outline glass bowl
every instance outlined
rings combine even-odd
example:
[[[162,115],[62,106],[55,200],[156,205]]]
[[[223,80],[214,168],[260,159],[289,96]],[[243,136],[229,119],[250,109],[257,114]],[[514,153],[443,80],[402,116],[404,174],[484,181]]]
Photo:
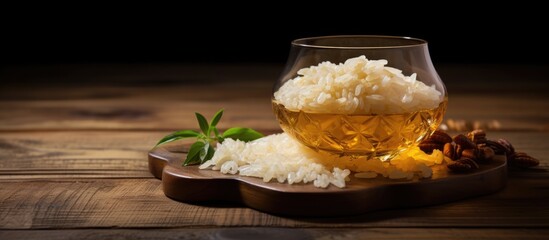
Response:
[[[359,36],[330,36],[305,38],[292,41],[289,57],[283,72],[273,88],[272,104],[274,112],[283,130],[303,144],[317,151],[348,156],[389,159],[406,149],[417,144],[432,133],[442,121],[447,105],[447,92],[431,61],[426,41],[420,39],[406,37],[357,35]]]

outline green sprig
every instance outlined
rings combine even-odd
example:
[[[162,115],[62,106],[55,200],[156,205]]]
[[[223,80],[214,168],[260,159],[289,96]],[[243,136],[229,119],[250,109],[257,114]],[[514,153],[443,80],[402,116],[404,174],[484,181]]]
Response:
[[[199,113],[195,113],[201,132],[199,132],[192,130],[182,130],[174,132],[162,138],[155,146],[155,147],[163,144],[182,139],[191,138],[195,137],[198,140],[192,144],[189,150],[186,158],[183,164],[184,166],[204,163],[206,161],[211,159],[215,152],[214,146],[217,142],[222,143],[225,139],[229,138],[246,142],[254,140],[263,137],[262,134],[250,128],[233,127],[228,129],[222,133],[216,127],[220,120],[223,114],[223,109],[220,109],[214,116],[209,123],[203,115]]]

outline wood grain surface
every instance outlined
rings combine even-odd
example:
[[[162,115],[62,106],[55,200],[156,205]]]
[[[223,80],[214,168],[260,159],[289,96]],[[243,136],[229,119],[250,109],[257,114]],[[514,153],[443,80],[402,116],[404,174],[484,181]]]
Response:
[[[259,236],[264,239],[269,235],[290,239],[294,235],[306,239],[414,238],[429,239],[543,239],[549,227],[549,136],[549,86],[545,80],[547,66],[470,66],[448,65],[439,71],[449,90],[449,107],[446,119],[487,122],[497,120],[501,127],[488,131],[489,138],[506,138],[522,151],[527,152],[542,162],[536,169],[510,169],[507,187],[496,194],[428,207],[378,211],[350,217],[316,218],[283,217],[264,213],[235,204],[194,205],[174,201],[163,195],[161,183],[148,172],[147,153],[159,138],[173,130],[195,127],[194,110],[209,116],[222,107],[226,113],[219,127],[225,128],[237,125],[256,128],[266,133],[280,131],[270,108],[271,87],[282,66],[248,65],[220,66],[166,65],[84,65],[10,66],[0,68],[0,199],[0,239],[85,239],[130,238],[154,239],[161,238],[230,239],[234,237]]]
[[[214,201],[225,202],[235,202],[268,213],[285,216],[312,217],[333,217],[358,215],[377,210],[403,208],[420,207],[450,202],[494,193],[505,187],[507,180],[507,160],[504,155],[497,155],[490,163],[482,164],[476,171],[465,174],[458,174],[448,171],[445,165],[432,166],[433,174],[429,179],[394,180],[382,177],[371,179],[360,179],[351,174],[345,188],[339,188],[331,185],[325,188],[319,188],[309,184],[294,184],[280,183],[273,181],[265,183],[262,179],[237,175],[225,174],[208,169],[200,169],[196,166],[182,166],[186,153],[182,151],[183,145],[161,146],[149,151],[149,170],[157,178],[161,179],[163,192],[172,199],[188,203],[201,203]]]
[[[162,191],[161,183],[156,179],[109,179],[47,180],[3,181],[0,191],[0,225],[4,229],[113,228],[142,228],[235,226],[306,227],[320,227],[324,228],[335,227],[536,227],[545,228],[549,227],[549,209],[545,206],[548,200],[549,190],[545,187],[546,183],[537,179],[510,179],[506,188],[500,192],[491,195],[428,207],[379,211],[361,215],[346,217],[320,218],[291,218],[263,213],[243,206],[223,203],[202,205],[181,203],[167,198]]]
[[[146,89],[118,88],[112,94],[118,97],[94,99],[69,99],[65,101],[57,99],[39,99],[35,101],[21,100],[0,101],[0,131],[62,130],[172,130],[195,126],[194,112],[200,112],[207,116],[211,116],[220,109],[225,109],[224,119],[218,127],[246,126],[261,130],[279,129],[278,124],[272,112],[270,91],[271,83],[260,82],[250,86],[244,83],[229,94],[215,95],[216,87],[212,90],[209,86],[173,87],[166,90],[159,88]],[[451,92],[446,119],[473,121],[488,123],[495,120],[500,123],[500,130],[509,130],[544,131],[549,130],[549,112],[540,109],[549,109],[549,102],[539,96],[467,94],[453,96]],[[54,96],[62,98],[66,88],[50,91]],[[101,87],[93,92],[87,93],[90,95],[99,94]],[[218,91],[226,91],[227,87],[220,87]],[[148,93],[148,91],[163,93],[158,95]],[[188,99],[188,95],[201,97]],[[84,89],[78,91],[83,92],[92,90]],[[205,96],[211,97],[204,101]]]

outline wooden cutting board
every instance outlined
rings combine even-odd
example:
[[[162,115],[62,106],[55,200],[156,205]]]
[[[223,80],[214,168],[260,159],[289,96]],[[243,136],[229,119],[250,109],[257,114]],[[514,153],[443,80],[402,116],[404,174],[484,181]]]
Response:
[[[370,211],[383,209],[417,207],[438,204],[493,193],[501,189],[505,186],[507,178],[507,171],[506,160],[504,156],[499,156],[489,164],[480,165],[480,169],[468,174],[461,174],[449,173],[444,165],[433,168],[433,175],[431,179],[393,180],[380,177],[373,179],[361,179],[350,176],[351,180],[346,187],[341,189],[333,186],[323,189],[315,187],[311,184],[296,184],[290,185],[285,183],[271,182],[266,183],[258,178],[222,174],[218,171],[198,169],[198,166],[181,166],[186,154],[182,145],[169,145],[155,148],[149,152],[149,170],[157,178],[161,179],[165,195],[175,200],[189,203],[206,204],[225,202],[231,202],[244,205],[262,211],[279,215],[302,216],[338,216],[362,214]]]

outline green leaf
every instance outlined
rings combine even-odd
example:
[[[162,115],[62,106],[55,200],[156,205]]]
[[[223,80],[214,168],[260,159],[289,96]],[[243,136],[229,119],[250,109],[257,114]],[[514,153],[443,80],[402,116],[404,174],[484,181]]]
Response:
[[[185,138],[196,137],[200,135],[198,132],[191,130],[180,130],[182,131],[177,131],[170,134],[162,138],[155,146],[155,147],[159,145],[174,141]]]
[[[224,139],[220,134],[217,128],[214,128],[214,132],[215,136],[216,137],[218,142],[221,143],[222,143]]]
[[[189,165],[196,164],[200,163],[201,161],[199,156],[201,151],[202,151],[205,144],[205,143],[201,141],[198,141],[191,145],[191,146],[187,155],[186,159],[183,164],[185,166]]]
[[[214,116],[211,121],[210,126],[211,127],[216,127],[221,118],[223,114],[224,109],[222,109],[218,111]]]
[[[217,128],[212,129],[214,130],[214,133],[216,137],[220,137],[221,135],[220,136],[219,132]]]
[[[195,114],[202,132],[190,130],[183,130],[174,132],[162,138],[156,145],[157,146],[166,143],[185,138],[196,137],[197,141],[191,145],[189,151],[183,164],[184,166],[202,163],[212,158],[215,153],[215,149],[213,146],[217,143],[222,143],[226,138],[230,138],[245,141],[251,141],[263,137],[261,133],[249,128],[231,128],[220,134],[219,130],[217,129],[217,125],[222,117],[224,110],[220,109],[213,117],[210,124],[202,114],[195,112]],[[212,137],[212,132],[214,133]]]
[[[210,145],[207,141],[202,148],[199,155],[200,161],[200,162],[204,162],[209,150]]]
[[[209,125],[208,131],[206,135],[209,137],[210,137],[212,130],[216,130],[216,126],[219,121],[221,118],[223,114],[223,109],[221,109],[215,114],[211,121]]]
[[[201,149],[199,154],[199,158],[200,163],[204,163],[205,161],[210,160],[213,156],[215,152],[215,150],[211,145],[210,143],[205,143],[203,147]]]
[[[215,150],[210,144],[208,151],[208,152],[204,160],[200,162],[203,163],[208,160],[212,159],[213,156],[215,152]]]
[[[260,133],[254,130],[249,128],[244,128],[236,127],[234,128],[230,128],[225,131],[222,136],[224,138],[228,138],[237,139],[246,142],[254,140],[263,137],[263,134]]]
[[[199,113],[196,112],[195,114],[199,124],[200,128],[201,129],[203,133],[207,135],[208,133],[209,126],[208,122],[204,116]],[[207,137],[209,137],[208,135]]]

